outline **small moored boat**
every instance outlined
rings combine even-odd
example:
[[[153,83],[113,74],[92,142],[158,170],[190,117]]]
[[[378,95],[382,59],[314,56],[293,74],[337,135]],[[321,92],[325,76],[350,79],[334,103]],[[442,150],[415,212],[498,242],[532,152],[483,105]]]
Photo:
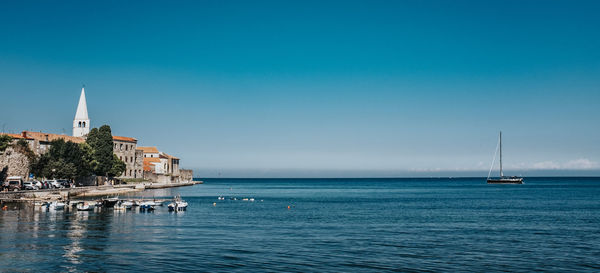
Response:
[[[55,201],[48,204],[48,208],[51,210],[62,210],[64,209],[66,204],[62,202],[56,201]]]
[[[154,201],[145,201],[147,202],[142,202],[139,207],[141,211],[142,210],[148,210],[146,211],[154,210],[154,206],[156,205]]]
[[[90,211],[94,210],[94,205],[91,204],[87,202],[82,202],[77,204],[77,210],[80,211]]]
[[[169,211],[173,211],[177,212],[178,211],[185,211],[187,208],[188,204],[186,201],[182,200],[180,196],[176,196],[178,197],[175,197],[174,202],[170,203],[168,206]]]

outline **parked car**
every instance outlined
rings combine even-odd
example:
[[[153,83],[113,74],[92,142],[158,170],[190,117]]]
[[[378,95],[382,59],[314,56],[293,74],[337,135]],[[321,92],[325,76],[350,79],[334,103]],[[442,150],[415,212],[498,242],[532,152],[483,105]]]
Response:
[[[8,177],[6,181],[3,184],[3,190],[6,189],[11,191],[15,191],[23,189],[22,188],[23,181],[22,177],[18,176],[10,176],[12,177]]]
[[[47,181],[49,184],[51,189],[52,188],[69,188],[70,186],[70,181],[65,179],[57,179],[53,180],[49,180]]]
[[[36,186],[34,181],[27,181],[23,183],[22,189],[29,190],[36,190],[38,189],[37,186]]]
[[[70,181],[68,180],[58,180],[58,181],[62,187],[63,188],[70,188]]]
[[[58,180],[49,180],[45,181],[48,182],[49,186],[49,188],[60,188],[60,182],[59,184]]]

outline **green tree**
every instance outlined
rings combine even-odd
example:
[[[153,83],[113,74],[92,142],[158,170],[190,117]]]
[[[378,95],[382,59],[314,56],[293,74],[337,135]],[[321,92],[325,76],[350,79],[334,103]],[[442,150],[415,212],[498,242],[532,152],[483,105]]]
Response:
[[[0,152],[2,152],[6,150],[6,149],[10,144],[12,140],[12,137],[8,135],[3,134],[1,135],[0,136]]]
[[[113,140],[110,126],[104,125],[97,129],[95,128],[90,131],[87,138],[86,143],[90,146],[92,153],[90,164],[93,173],[99,176],[119,176],[125,169],[125,164],[117,158],[115,161],[115,156],[113,152]]]
[[[30,171],[36,176],[40,177],[76,179],[85,177],[91,174],[91,169],[89,161],[89,149],[84,146],[71,142],[66,142],[62,139],[52,141],[49,151],[34,160],[30,167]]]
[[[112,177],[119,176],[126,170],[126,164],[114,154],[113,155],[113,165],[111,169],[108,174],[108,176]]]
[[[50,160],[50,158],[48,154],[44,154],[34,160],[30,165],[30,172],[34,174],[34,176],[39,177],[51,177],[45,173],[45,169],[48,164]]]
[[[46,177],[49,177],[53,179],[58,178],[77,179],[77,170],[76,166],[72,163],[68,162],[61,158],[61,159],[55,161],[51,161],[45,168]]]

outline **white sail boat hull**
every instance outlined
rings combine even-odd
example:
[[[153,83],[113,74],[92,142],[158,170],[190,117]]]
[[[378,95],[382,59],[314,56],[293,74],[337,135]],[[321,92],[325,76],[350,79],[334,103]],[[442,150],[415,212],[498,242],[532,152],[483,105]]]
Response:
[[[523,178],[499,178],[495,179],[488,179],[487,182],[489,184],[523,184]]]

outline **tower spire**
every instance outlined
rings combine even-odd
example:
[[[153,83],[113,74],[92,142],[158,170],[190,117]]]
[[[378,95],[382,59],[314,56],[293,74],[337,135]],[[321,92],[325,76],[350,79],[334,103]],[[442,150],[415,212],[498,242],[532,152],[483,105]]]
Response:
[[[80,98],[73,123],[73,136],[80,137],[87,135],[89,133],[89,129],[90,123],[88,115],[84,86],[83,85],[81,92]]]
[[[87,106],[86,100],[84,87],[82,87],[81,93],[77,109],[75,117],[75,119],[88,119],[88,115]]]

